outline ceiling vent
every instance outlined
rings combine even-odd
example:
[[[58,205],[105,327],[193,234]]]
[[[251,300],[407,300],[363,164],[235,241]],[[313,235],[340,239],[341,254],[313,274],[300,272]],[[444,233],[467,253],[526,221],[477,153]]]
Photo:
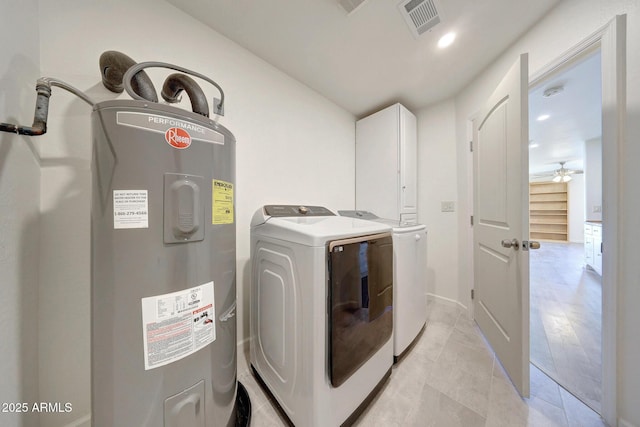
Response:
[[[415,38],[428,31],[440,22],[440,17],[435,4],[434,0],[403,0],[398,6],[399,9],[411,31]]]
[[[346,10],[349,14],[353,12],[368,0],[339,0],[340,5]]]

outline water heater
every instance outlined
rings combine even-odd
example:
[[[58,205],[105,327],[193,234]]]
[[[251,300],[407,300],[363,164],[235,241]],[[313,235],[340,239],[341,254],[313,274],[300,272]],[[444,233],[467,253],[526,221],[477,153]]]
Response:
[[[236,375],[235,193],[235,139],[231,132],[207,117],[175,107],[142,100],[112,100],[95,104],[92,115],[93,143],[91,227],[92,251],[92,422],[94,426],[141,426],[194,427],[235,425]]]

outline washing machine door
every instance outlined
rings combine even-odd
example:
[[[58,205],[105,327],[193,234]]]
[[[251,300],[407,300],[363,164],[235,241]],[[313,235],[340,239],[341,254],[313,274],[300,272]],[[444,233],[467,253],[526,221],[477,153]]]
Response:
[[[391,233],[384,233],[370,236],[363,236],[330,242],[328,262],[329,276],[329,361],[331,383],[335,387],[340,386],[389,340],[392,334],[393,316],[393,249]]]

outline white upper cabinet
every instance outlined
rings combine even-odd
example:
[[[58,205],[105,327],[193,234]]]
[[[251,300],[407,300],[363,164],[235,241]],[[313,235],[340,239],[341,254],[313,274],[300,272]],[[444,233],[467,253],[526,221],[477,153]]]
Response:
[[[417,166],[416,162],[417,152],[417,128],[416,117],[401,104],[395,104],[358,121],[356,125],[356,209],[369,211],[383,218],[396,219],[409,224],[417,223]]]

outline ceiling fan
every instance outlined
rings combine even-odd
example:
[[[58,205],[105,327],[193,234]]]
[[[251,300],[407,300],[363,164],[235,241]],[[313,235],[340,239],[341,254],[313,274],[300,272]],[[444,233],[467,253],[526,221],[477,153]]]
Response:
[[[572,179],[572,175],[577,174],[584,174],[583,170],[576,170],[568,169],[564,167],[566,161],[561,161],[563,162],[559,162],[560,168],[555,170],[543,173],[536,174],[532,174],[530,178],[552,178],[552,182],[568,182]]]

